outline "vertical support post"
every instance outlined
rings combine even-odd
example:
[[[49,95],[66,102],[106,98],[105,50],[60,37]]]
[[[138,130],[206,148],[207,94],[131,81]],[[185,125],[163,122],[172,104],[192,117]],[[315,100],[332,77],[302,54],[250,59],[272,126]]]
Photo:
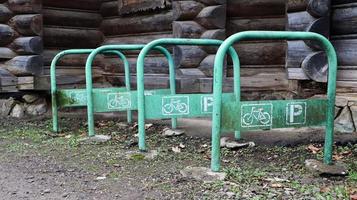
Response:
[[[326,128],[324,148],[324,163],[327,164],[332,164],[332,158],[334,135],[334,123],[335,109],[336,87],[337,65],[337,58],[335,50],[331,43],[326,39],[325,40],[324,45],[324,49],[326,52],[328,60],[329,71],[328,72],[328,87],[327,96],[328,100],[327,111]]]
[[[51,63],[50,69],[51,87],[51,91],[52,109],[52,118],[53,132],[58,133],[59,131],[58,120],[58,116],[57,97],[57,92],[56,77],[56,73],[55,68],[56,70],[56,64],[60,57],[62,57],[63,53],[63,52],[58,53],[53,59]]]
[[[145,136],[146,138],[145,131],[145,109],[144,80],[144,61],[146,56],[150,50],[154,48],[156,50],[160,51],[166,58],[168,60],[170,77],[170,88],[171,94],[176,94],[176,81],[175,68],[174,61],[169,51],[162,47],[158,46],[151,42],[144,47],[140,53],[138,57],[137,64],[137,81],[138,103],[138,124],[139,146],[139,150],[146,151]],[[172,117],[172,128],[177,128],[177,119]]]
[[[91,137],[95,136],[94,123],[94,114],[93,99],[92,92],[93,88],[92,79],[92,63],[95,57],[99,51],[97,49],[92,52],[89,55],[86,61],[85,72],[86,84],[87,104],[87,110],[88,132],[88,136]]]

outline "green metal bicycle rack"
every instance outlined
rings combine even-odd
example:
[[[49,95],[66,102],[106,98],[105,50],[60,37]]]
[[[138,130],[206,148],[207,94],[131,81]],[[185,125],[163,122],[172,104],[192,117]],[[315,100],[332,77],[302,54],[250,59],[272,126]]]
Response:
[[[326,126],[324,150],[324,164],[332,164],[333,135],[334,133],[334,112],[336,85],[337,57],[333,46],[326,38],[318,34],[309,32],[250,31],[235,34],[226,39],[217,52],[214,65],[214,89],[213,94],[214,96],[212,120],[212,140],[211,171],[220,171],[220,137],[222,131],[240,131],[262,129],[286,128],[293,127],[320,126]],[[329,69],[328,76],[328,85],[327,98],[321,99],[280,100],[268,101],[241,101],[233,95],[222,94],[223,69],[224,57],[226,53],[233,44],[243,40],[313,40],[319,42],[326,53],[328,60]],[[233,77],[235,84],[238,84],[237,88],[239,88],[240,80],[239,74]],[[238,69],[235,73],[240,74]]]
[[[53,126],[53,132],[59,132],[58,117],[58,109],[66,107],[83,107],[87,105],[86,98],[87,100],[86,93],[86,89],[62,89],[58,90],[56,82],[56,65],[60,59],[67,55],[85,54],[89,54],[96,49],[72,49],[70,50],[65,50],[57,54],[53,59],[51,63],[50,73],[51,83],[52,108]],[[118,90],[123,91],[130,91],[130,80],[129,63],[125,55],[118,51],[112,50],[103,51],[104,54],[112,54],[116,55],[123,61],[125,70],[125,88],[118,88]],[[132,121],[131,111],[128,111],[127,116],[128,124]],[[99,89],[96,90],[99,92]]]
[[[160,45],[190,45],[213,46],[220,46],[224,41],[209,39],[193,39],[171,38],[165,38],[156,40],[155,40],[147,44],[140,52],[137,63],[137,85],[138,119],[139,141],[139,150],[146,151],[145,138],[145,119],[164,119],[174,117],[176,118],[181,117],[189,118],[210,116],[212,115],[213,101],[213,94],[157,94],[146,96],[144,90],[144,60],[147,54],[153,49]],[[238,56],[233,48],[229,48],[229,54],[232,58],[235,70],[239,69],[239,63]],[[235,96],[240,99],[240,95],[239,84],[234,85]],[[240,131],[236,132],[236,137],[240,137]],[[170,71],[170,73],[175,74],[174,70]]]
[[[94,123],[94,112],[103,112],[126,111],[130,112],[130,111],[138,109],[138,105],[137,101],[138,97],[137,91],[131,91],[130,88],[126,90],[119,88],[109,88],[93,89],[92,80],[92,64],[97,54],[108,51],[113,50],[139,50],[143,49],[145,45],[141,44],[133,44],[129,45],[107,45],[99,47],[90,53],[87,59],[86,66],[86,91],[87,103],[88,125],[88,131],[89,136],[95,136]],[[170,89],[165,89],[145,90],[145,96],[157,95],[160,94],[164,95],[172,94],[172,95],[176,94],[175,69],[173,59],[169,51],[164,48],[158,46],[153,49],[162,53],[167,59],[169,64],[170,80]],[[176,118],[172,116],[172,127],[176,129],[177,123]],[[126,81],[130,82],[130,76],[127,72],[125,76]],[[129,66],[124,70],[129,72]]]

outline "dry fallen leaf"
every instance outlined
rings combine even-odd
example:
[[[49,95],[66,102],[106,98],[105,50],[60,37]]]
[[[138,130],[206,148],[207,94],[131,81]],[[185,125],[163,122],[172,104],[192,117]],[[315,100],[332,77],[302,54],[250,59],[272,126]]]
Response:
[[[145,128],[146,130],[152,127],[154,125],[152,124],[145,124]]]
[[[180,153],[181,151],[181,149],[177,146],[173,147],[172,146],[172,151],[176,153]]]
[[[180,142],[179,147],[182,149],[186,148],[185,147],[185,145],[181,143]]]
[[[357,200],[357,194],[353,194],[355,195],[350,195],[350,199],[353,200]]]
[[[279,183],[272,183],[271,186],[273,188],[283,188],[283,185]]]
[[[307,151],[308,150],[314,154],[317,154],[320,150],[321,152],[321,148],[315,147],[315,146],[311,144],[307,147]]]
[[[330,191],[330,188],[328,187],[320,187],[320,192],[325,193]]]

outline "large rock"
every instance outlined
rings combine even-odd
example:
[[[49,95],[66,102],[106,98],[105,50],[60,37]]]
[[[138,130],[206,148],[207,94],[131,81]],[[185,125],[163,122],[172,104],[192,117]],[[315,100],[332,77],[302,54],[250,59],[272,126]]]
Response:
[[[351,112],[348,107],[349,106],[347,106],[343,108],[340,114],[335,120],[335,130],[342,133],[351,133],[355,131],[354,125],[352,117]]]
[[[38,100],[39,98],[39,96],[34,94],[27,94],[22,97],[22,98],[25,102],[30,104]]]
[[[348,171],[346,166],[342,163],[338,162],[333,164],[334,165],[327,165],[317,160],[311,159],[309,159],[305,161],[305,165],[311,172],[316,173],[319,175],[341,176],[345,176],[348,175]]]
[[[111,136],[107,135],[97,135],[90,137],[86,137],[78,140],[80,144],[100,144],[105,143],[111,140]]]
[[[0,116],[8,116],[10,113],[12,109],[16,103],[14,99],[12,98],[8,98],[10,99],[1,99],[0,102]]]
[[[180,171],[180,172],[183,177],[191,178],[197,180],[207,182],[219,181],[223,181],[226,177],[226,173],[220,172],[212,172],[209,168],[201,167],[190,167],[190,166]]]
[[[25,116],[25,112],[24,107],[22,104],[16,104],[13,108],[10,115],[12,116],[10,117],[19,118],[23,118]]]
[[[46,99],[43,99],[41,100],[29,105],[27,105],[26,109],[26,113],[29,115],[36,116],[45,114],[47,111],[47,104],[45,100]]]

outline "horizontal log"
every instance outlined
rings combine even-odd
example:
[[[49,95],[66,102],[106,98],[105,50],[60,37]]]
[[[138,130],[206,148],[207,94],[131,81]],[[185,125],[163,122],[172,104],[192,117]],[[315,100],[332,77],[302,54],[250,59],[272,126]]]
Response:
[[[134,34],[118,36],[114,36],[106,37],[104,43],[105,44],[146,44],[154,40],[162,38],[173,38],[172,31],[167,31],[169,32],[155,32],[139,34]]]
[[[27,14],[25,15],[17,15],[10,19],[9,24],[10,26],[14,27],[15,30],[21,34],[25,36],[42,35],[43,27],[42,15],[40,14]]]
[[[302,63],[306,57],[310,54],[314,52],[314,51],[305,44],[305,42],[301,41],[288,41],[287,44],[286,63],[286,65],[285,63],[286,68],[300,68]]]
[[[176,38],[200,38],[204,31],[205,32],[207,30],[195,21],[174,21],[172,26],[175,39]]]
[[[84,68],[88,55],[82,54],[84,55],[68,55],[64,56],[58,61],[57,66],[64,66],[68,67],[77,66],[81,66]],[[44,64],[45,66],[49,66],[51,64],[52,60],[61,50],[45,50],[42,55],[43,55]],[[94,59],[93,65],[101,66],[103,57],[102,55],[97,55],[95,61]]]
[[[174,15],[173,19],[176,20],[182,20],[180,21],[194,19],[200,12],[205,6],[205,5],[199,2],[195,1],[174,1],[173,4],[173,15]]]
[[[237,17],[258,16],[263,16],[284,15],[285,13],[285,6],[286,0],[227,0],[227,16],[230,17]]]
[[[20,90],[33,90],[34,88],[34,77],[32,76],[26,76],[22,77],[18,77],[17,88]]]
[[[288,0],[287,5],[287,11],[290,12],[306,11],[312,15],[312,16],[317,17],[327,16],[329,14],[330,6],[330,1],[324,0]]]
[[[203,33],[200,38],[205,39],[215,39],[224,40],[226,37],[226,33],[225,29],[216,29],[212,30],[208,30]],[[216,53],[218,49],[217,46],[201,46],[200,48],[204,50],[206,53],[210,54],[214,54]]]
[[[9,46],[9,47],[17,53],[22,55],[27,54],[41,54],[43,50],[43,42],[41,37],[37,36],[33,37],[21,37],[14,40]]]
[[[75,29],[63,28],[45,27],[44,30],[44,45],[47,47],[55,47],[78,48],[92,48],[97,47],[102,43],[103,39],[103,35],[100,31],[87,29]]]
[[[285,16],[273,16],[275,17],[255,18],[244,18],[246,19],[238,18],[231,18],[227,20],[227,28],[226,26],[228,36],[238,32],[252,30],[269,30],[280,31],[285,30],[286,21]]]
[[[219,5],[215,6],[210,6],[206,7],[200,11],[200,13],[196,16],[195,21],[196,21],[201,25],[207,29],[221,29],[225,28],[226,22],[226,5]]]
[[[47,0],[43,1],[43,6],[49,7],[66,8],[74,9],[87,10],[98,11],[100,8],[101,1],[95,0],[60,0],[62,1],[54,0]]]
[[[357,46],[357,39],[347,39],[345,40],[333,40],[332,43],[334,46],[335,47],[338,59],[338,62],[339,66],[357,66],[357,50],[356,52]]]
[[[242,65],[284,65],[285,63],[285,58],[286,42],[282,41],[276,41],[272,42],[266,41],[261,41],[259,42],[245,42],[234,45],[235,49],[236,49],[240,59]]]
[[[309,14],[310,13],[303,11],[305,12],[300,12],[292,13],[288,14],[288,18],[287,25],[286,29],[289,31],[302,31],[313,32],[318,33],[326,37],[329,37],[330,29],[330,22],[329,17],[314,18],[314,17]],[[320,45],[315,41],[303,41],[310,47],[316,49],[320,49]]]
[[[56,69],[56,76],[65,75],[85,75],[85,71],[83,66],[71,66],[69,69],[68,66],[58,66]],[[102,75],[104,72],[102,68],[97,66],[93,66],[92,69],[92,74],[98,75]],[[45,65],[43,73],[45,75],[49,75],[50,73],[50,67]]]
[[[242,90],[252,90],[267,91],[267,90],[271,91],[288,90],[289,82],[286,76],[285,69],[281,68],[256,68],[258,69],[250,68],[246,68],[245,69],[243,65],[240,71],[241,73],[241,86]],[[224,85],[226,85],[224,91],[233,91],[233,83],[232,85],[233,78],[228,78],[227,78]],[[228,69],[227,74],[228,77],[233,77],[233,69]],[[228,85],[231,88],[227,88]]]
[[[201,72],[207,77],[213,77],[213,70],[215,55],[209,55],[205,57],[200,63],[198,69],[200,69]]]
[[[41,13],[42,7],[42,0],[8,0],[8,5],[11,11],[22,14],[28,14]],[[47,0],[45,0],[46,3]]]
[[[309,76],[308,78],[307,76],[302,69],[303,68],[287,68],[287,78],[290,80],[309,80]]]
[[[166,11],[161,13],[153,15],[149,15],[129,17],[121,17],[110,19],[104,19],[101,25],[101,31],[106,35],[114,35],[131,34],[136,33],[155,32],[159,32],[172,30],[172,25],[173,15],[172,11],[166,12]]]
[[[2,64],[0,64],[0,66],[6,69],[13,74],[18,76],[29,75],[37,75],[42,73],[43,69],[43,61],[42,56],[34,55],[36,56],[18,56]]]
[[[101,4],[100,11],[101,16],[106,17],[118,16],[119,15],[118,10],[119,10],[118,5],[118,1],[116,0],[112,1],[104,2]]]
[[[14,51],[8,48],[4,47],[0,47],[0,59],[10,59],[16,57],[17,55]]]
[[[357,82],[357,70],[355,69],[351,70],[347,69],[339,69],[337,72],[337,81],[352,81]],[[302,68],[290,68],[289,67],[288,72],[289,79],[304,80],[309,80],[311,79],[307,76],[305,74]]]
[[[43,14],[44,24],[49,25],[63,26],[76,27],[84,27],[95,28],[99,27],[102,20],[102,18],[100,14],[88,12],[71,11],[54,9],[48,8],[44,8],[42,12],[43,12]]]
[[[0,23],[6,23],[13,15],[12,11],[10,11],[8,7],[3,4],[0,4]]]
[[[65,89],[85,88],[85,76],[83,75],[60,75],[55,77],[57,81],[56,83],[60,88]],[[42,75],[38,76],[34,77],[33,89],[36,90],[50,90],[50,76],[48,75]],[[101,75],[96,75],[94,74],[92,78],[93,80],[93,87],[98,87],[98,83],[100,83],[100,86],[103,86],[103,81],[104,83],[103,76]]]
[[[145,89],[153,89],[168,88],[169,86],[169,77],[165,74],[145,74],[144,81],[144,82]],[[106,76],[106,80],[108,80],[112,85],[117,86],[124,86],[125,84],[125,79],[123,74],[113,74]],[[137,87],[136,78],[135,74],[134,76],[133,74],[131,77],[131,86],[134,90]]]
[[[178,46],[174,47],[174,59],[176,67],[177,68],[193,68],[197,67],[206,56],[208,56],[207,53],[200,48],[196,46]]]
[[[357,7],[348,7],[350,8],[335,9],[332,13],[332,25],[333,23],[332,30],[332,34],[340,35],[357,33],[357,25],[356,27],[357,19]]]
[[[0,45],[2,45],[3,46],[8,44],[12,42],[14,38],[16,38],[18,35],[10,26],[2,24],[0,24]]]
[[[308,27],[310,27],[317,19],[309,14],[308,12],[304,11],[300,12],[290,13],[288,13],[287,18],[287,30],[292,31],[308,31]]]
[[[154,56],[150,56],[145,58],[145,65],[144,69],[145,73],[153,73],[168,74],[169,69],[167,59],[164,57]],[[103,64],[106,72],[111,73],[124,73],[124,68],[123,64],[121,60],[117,58],[106,58],[103,60]],[[134,57],[128,57],[128,60],[130,64],[130,70],[132,73],[136,73],[136,64],[137,58],[136,56]]]

